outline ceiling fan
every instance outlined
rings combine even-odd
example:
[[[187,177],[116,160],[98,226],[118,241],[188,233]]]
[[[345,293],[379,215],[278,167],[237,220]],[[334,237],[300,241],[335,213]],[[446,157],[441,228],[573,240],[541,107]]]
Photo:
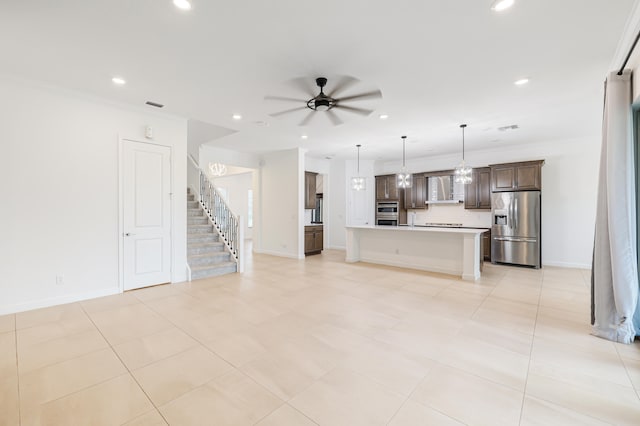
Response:
[[[268,114],[273,117],[277,117],[298,111],[306,110],[310,110],[306,117],[298,125],[305,126],[313,119],[317,112],[325,112],[327,116],[333,125],[339,125],[343,123],[342,119],[336,114],[336,111],[345,111],[365,116],[370,114],[375,110],[346,105],[349,102],[381,98],[382,94],[380,90],[375,90],[358,94],[339,97],[339,94],[360,81],[350,76],[342,76],[331,90],[325,93],[324,89],[328,81],[326,77],[319,77],[315,79],[316,84],[320,89],[319,94],[314,94],[314,88],[309,87],[309,80],[305,78],[298,78],[291,81],[297,88],[312,97],[308,100],[295,98],[276,96],[265,96],[265,100],[285,101],[301,103],[304,105],[279,112]]]

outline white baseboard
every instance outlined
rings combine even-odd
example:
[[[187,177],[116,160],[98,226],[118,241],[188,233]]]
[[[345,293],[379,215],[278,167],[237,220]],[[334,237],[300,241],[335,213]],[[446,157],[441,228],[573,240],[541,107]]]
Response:
[[[12,305],[4,305],[0,306],[0,315],[9,314],[58,305],[69,303],[95,298],[112,295],[120,293],[118,286],[112,288],[102,289],[86,293],[74,294],[59,296],[43,299],[36,300]]]
[[[280,257],[290,258],[298,260],[304,259],[304,256],[301,257],[290,253],[282,252],[267,250],[262,250],[254,248],[253,252],[255,253],[271,255],[275,256]]]
[[[567,262],[545,261],[542,264],[543,267],[548,266],[565,268],[584,269],[590,270],[592,266],[589,262],[589,264],[575,263]]]
[[[327,249],[337,250],[346,251],[346,246],[328,246]]]

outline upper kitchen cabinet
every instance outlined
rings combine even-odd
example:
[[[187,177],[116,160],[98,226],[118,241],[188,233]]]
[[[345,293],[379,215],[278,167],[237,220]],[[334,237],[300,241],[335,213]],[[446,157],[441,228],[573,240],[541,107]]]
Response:
[[[427,184],[427,180],[424,174],[412,174],[412,184],[411,188],[406,188],[404,191],[404,205],[406,209],[425,209],[427,206],[425,202],[426,200]]]
[[[541,190],[541,168],[545,160],[533,161],[514,163],[491,165],[491,188],[492,192],[518,191],[535,190]]]
[[[381,200],[399,200],[399,191],[396,185],[396,175],[386,175],[384,176],[376,176],[376,199]]]
[[[465,186],[465,209],[491,209],[491,168],[487,167],[482,168],[477,168],[473,169],[472,182],[466,185]]]
[[[316,205],[316,179],[317,173],[311,172],[305,172],[305,209],[315,209]]]

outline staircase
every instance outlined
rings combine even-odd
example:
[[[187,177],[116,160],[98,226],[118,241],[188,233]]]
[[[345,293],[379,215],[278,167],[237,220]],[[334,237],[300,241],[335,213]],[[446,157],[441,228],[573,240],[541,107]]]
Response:
[[[206,215],[199,202],[195,200],[195,196],[188,191],[187,200],[188,216],[187,251],[188,259],[188,264],[191,270],[191,280],[222,275],[232,273],[237,271],[237,264],[235,260],[231,255],[226,246],[220,239],[219,234]]]

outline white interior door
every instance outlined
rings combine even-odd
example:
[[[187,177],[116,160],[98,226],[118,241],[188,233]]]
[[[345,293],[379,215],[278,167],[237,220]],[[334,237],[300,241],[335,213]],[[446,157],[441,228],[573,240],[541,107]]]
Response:
[[[171,151],[169,147],[125,140],[123,140],[123,165],[122,169],[123,197],[123,272],[124,290],[128,290],[170,282],[171,275]]]

